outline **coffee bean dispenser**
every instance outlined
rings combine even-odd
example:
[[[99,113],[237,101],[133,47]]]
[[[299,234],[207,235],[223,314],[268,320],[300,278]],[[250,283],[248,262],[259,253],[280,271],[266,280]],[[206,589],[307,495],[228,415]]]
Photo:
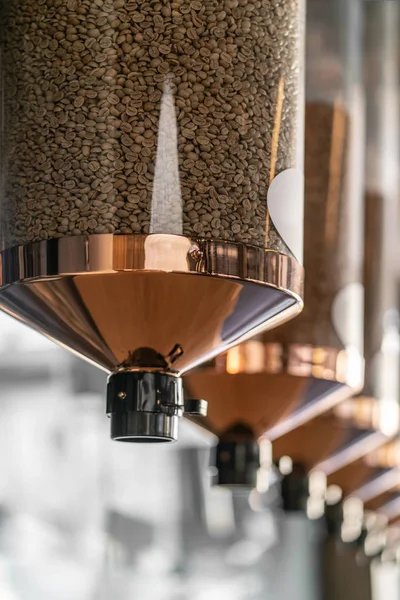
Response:
[[[365,502],[388,490],[393,482],[398,483],[400,465],[398,437],[399,427],[399,386],[398,375],[400,342],[397,309],[398,303],[395,274],[397,267],[397,237],[396,232],[398,208],[399,112],[398,45],[398,30],[399,8],[398,3],[386,2],[381,3],[367,2],[364,35],[365,43],[364,64],[366,93],[366,143],[367,151],[365,189],[365,244],[364,261],[365,317],[364,339],[366,366],[364,390],[352,400],[355,405],[364,406],[364,415],[370,406],[378,406],[382,417],[382,423],[389,433],[391,439],[377,445],[366,439],[363,454],[357,457],[349,453],[347,464],[335,473],[335,483],[339,483],[346,493],[358,493]],[[322,463],[322,468],[329,474],[329,463]]]
[[[273,456],[275,462],[288,455],[294,463],[300,464],[309,472],[315,469],[322,471],[328,476],[332,476],[331,483],[336,485],[335,473],[344,467],[377,450],[390,440],[389,431],[384,428],[385,415],[380,414],[378,404],[374,406],[374,410],[370,412],[371,405],[366,406],[360,405],[357,400],[352,399],[345,402],[347,410],[340,410],[336,408],[313,419],[279,437],[273,443]],[[393,423],[392,434],[394,429],[398,423]]]
[[[210,401],[208,426],[219,435],[239,423],[251,428],[255,439],[265,435],[274,440],[329,409],[361,389],[363,382],[363,290],[362,282],[364,125],[362,70],[362,40],[363,2],[359,0],[309,0],[307,9],[305,184],[305,309],[299,318],[231,350],[208,368],[203,368],[187,375],[188,392],[207,396]]]
[[[205,402],[184,402],[180,375],[255,333],[293,317],[302,309],[303,169],[303,73],[304,0],[183,0],[154,2],[127,0],[0,0],[1,110],[0,308],[109,372],[108,407],[113,438],[131,441],[167,441],[176,439],[178,419],[184,413],[205,414]]]
[[[366,370],[365,385],[361,396],[364,400],[376,398],[385,407],[389,418],[398,414],[400,385],[399,375],[400,345],[397,279],[399,258],[398,247],[399,185],[398,167],[400,158],[399,99],[399,50],[398,33],[399,11],[398,3],[367,3],[365,35],[366,44],[365,63],[365,78],[367,94],[367,151],[365,193],[365,262],[364,270],[365,300],[365,348]]]

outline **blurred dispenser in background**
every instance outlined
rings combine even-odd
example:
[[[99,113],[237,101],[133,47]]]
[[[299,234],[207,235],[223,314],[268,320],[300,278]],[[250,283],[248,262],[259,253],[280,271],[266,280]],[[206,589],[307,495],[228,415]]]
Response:
[[[254,466],[257,440],[264,436],[272,441],[330,409],[362,388],[363,382],[363,303],[362,269],[363,237],[364,102],[362,79],[362,10],[362,0],[339,0],[335,2],[309,0],[307,14],[305,182],[305,309],[300,317],[229,351],[210,364],[190,373],[185,379],[188,394],[209,399],[210,407],[206,425],[221,438],[217,456],[221,482],[240,483],[240,476],[234,474],[235,452],[243,454],[249,461],[249,471]]]
[[[400,535],[395,522],[400,519],[399,334],[395,287],[399,155],[399,5],[398,1],[308,0],[305,147],[305,310],[289,323],[302,306],[302,212],[303,114],[302,67],[304,1],[298,0],[150,3],[97,0],[93,3],[41,1],[33,13],[28,0],[11,0],[0,7],[0,41],[5,85],[3,197],[0,203],[0,307],[111,373],[108,401],[112,438],[133,441],[172,441],[178,438],[178,419],[187,410],[192,420],[182,419],[177,445],[115,444],[105,439],[104,372],[25,330],[18,344],[18,324],[0,316],[0,600],[316,600],[396,600],[399,596]],[[80,38],[82,24],[94,19],[99,31],[88,43],[59,44],[74,63],[71,71],[58,73],[60,56],[43,37],[44,24]],[[105,75],[98,65],[85,93],[78,93],[75,74],[94,60],[112,60]],[[60,142],[55,161],[49,162],[42,152],[53,138]],[[165,27],[175,46],[159,45],[152,32]],[[32,83],[31,62],[50,79],[41,86]],[[95,133],[86,122],[88,112],[103,119]],[[207,28],[216,40],[211,59],[205,44]],[[196,418],[206,410],[202,398],[210,401],[208,418],[200,428]],[[236,41],[241,48],[239,66],[229,56]],[[128,67],[120,58],[130,45],[135,47]],[[67,196],[61,209],[53,199],[59,192]],[[72,212],[76,227],[57,211]],[[179,376],[183,373],[187,396],[184,400]],[[234,42],[228,43],[222,33],[227,26]],[[69,92],[53,88],[57,77]],[[139,136],[140,145],[128,142],[132,132]],[[208,468],[215,445],[216,467]],[[87,162],[99,173],[86,175]],[[143,186],[138,198],[130,186]],[[107,213],[97,210],[107,200]],[[122,102],[125,93],[136,98]]]
[[[399,424],[399,379],[400,343],[397,286],[398,254],[397,224],[399,212],[399,177],[398,173],[400,136],[399,119],[399,84],[398,39],[399,7],[398,2],[366,2],[364,67],[367,104],[367,152],[365,186],[365,253],[364,266],[365,310],[364,345],[366,362],[364,390],[354,399],[350,413],[358,408],[370,421],[378,408],[381,414],[381,423],[391,439],[396,437]],[[388,440],[384,443],[370,443],[367,438],[363,453],[332,475],[332,480],[340,485],[346,494],[351,493],[377,475],[399,465],[397,454],[393,450],[397,445],[395,440]],[[345,403],[337,408],[338,414],[349,412],[349,405]],[[331,468],[326,461],[320,465],[331,473]],[[384,481],[390,482],[389,476]]]
[[[399,146],[399,88],[398,39],[399,5],[394,2],[369,2],[365,4],[364,65],[366,93],[366,143],[367,151],[365,189],[364,279],[365,297],[364,348],[366,360],[365,386],[361,394],[338,405],[331,414],[323,415],[274,441],[275,459],[287,455],[306,469],[324,473],[327,477],[328,489],[336,486],[349,501],[363,505],[366,511],[374,511],[384,519],[395,512],[396,498],[399,493],[400,473],[399,444],[397,436],[399,427],[399,341],[398,300],[396,287],[397,253],[396,225],[398,217],[399,185],[398,174]],[[338,576],[345,564],[351,569],[350,557],[338,549],[331,552],[324,581],[330,581],[328,597],[348,597],[349,591],[341,587],[346,578]],[[366,542],[369,549],[373,539],[386,536],[384,524],[381,530],[370,535]],[[356,572],[365,579],[369,566],[368,560],[366,567]],[[360,586],[354,582],[354,590],[360,591]]]
[[[365,386],[361,394],[338,405],[330,415],[323,415],[274,441],[275,458],[287,454],[306,469],[327,474],[327,496],[333,487],[341,491],[346,499],[332,506],[327,505],[327,515],[330,519],[335,505],[343,514],[348,513],[348,528],[339,530],[339,536],[324,543],[323,598],[374,598],[399,597],[399,572],[393,552],[398,540],[394,542],[392,529],[387,530],[387,522],[395,520],[396,511],[400,511],[399,494],[400,472],[398,433],[399,423],[399,331],[397,285],[398,259],[398,242],[396,231],[398,219],[399,185],[398,173],[399,155],[399,72],[398,55],[399,5],[395,2],[366,2],[365,6],[364,63],[366,98],[366,149],[364,256],[365,314],[364,331],[364,349],[366,361]],[[357,522],[360,529],[358,545],[343,544],[344,539]],[[349,443],[340,448],[346,436]]]

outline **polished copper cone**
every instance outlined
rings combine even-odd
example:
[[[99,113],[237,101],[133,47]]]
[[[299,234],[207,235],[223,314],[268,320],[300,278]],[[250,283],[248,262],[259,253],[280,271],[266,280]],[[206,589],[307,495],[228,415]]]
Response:
[[[191,239],[173,235],[101,235],[68,237],[35,243],[3,251],[0,255],[0,308],[86,359],[116,376],[122,373],[144,373],[139,377],[133,375],[118,386],[118,396],[108,398],[112,423],[118,425],[112,436],[116,439],[143,440],[143,436],[158,440],[177,439],[176,419],[185,413],[199,415],[199,409],[184,403],[180,383],[176,385],[169,379],[160,395],[154,371],[176,377],[265,328],[275,326],[297,314],[302,308],[303,269],[294,259],[282,254],[240,244]],[[149,394],[146,381],[151,381],[153,393]],[[140,380],[139,392],[135,382]]]
[[[296,403],[306,383],[299,378],[291,381],[280,375],[275,375],[270,378],[270,384],[266,395],[266,376],[259,373],[252,375],[241,374],[234,376],[201,371],[191,373],[184,378],[189,396],[208,398],[211,407],[204,425],[209,427],[214,433],[221,434],[237,423],[245,424],[255,432],[255,438],[260,435],[289,414],[291,409]],[[277,392],[284,394],[287,400],[283,403],[275,402],[275,396]]]
[[[350,454],[348,462],[339,469],[334,469],[331,464],[331,470],[328,474],[328,484],[334,484],[340,486],[346,496],[355,495],[366,503],[370,502],[382,494],[395,487],[400,480],[399,462],[396,454],[398,446],[396,440],[379,441],[379,437],[371,438],[365,438],[364,445],[364,453],[354,460],[350,460]],[[325,464],[317,466],[326,470],[329,463],[325,460]],[[362,443],[359,450],[363,448]]]
[[[383,405],[374,399],[357,397],[346,400],[330,411],[275,439],[273,443],[274,460],[278,460],[283,456],[289,456],[294,462],[302,464],[309,471],[315,468],[324,472],[328,475],[332,475],[361,458],[366,454],[376,452],[386,445],[390,438],[398,429],[398,416],[397,406],[389,413],[387,409],[383,409]]]
[[[324,348],[314,348],[310,346],[292,345],[285,348],[278,344],[270,344],[259,339],[246,342],[219,357],[209,365],[188,374],[184,379],[188,395],[207,398],[210,403],[207,419],[204,423],[218,436],[239,422],[251,427],[256,437],[266,436],[273,441],[330,409],[348,397],[362,385],[363,371],[362,358],[356,353]]]
[[[381,473],[381,468],[372,467],[366,462],[364,458],[361,458],[335,472],[328,477],[328,484],[334,484],[340,486],[346,496],[356,493],[359,488],[367,482]]]
[[[335,453],[341,449],[347,448],[351,443],[356,441],[367,434],[364,430],[358,430],[352,426],[347,424],[333,413],[331,413],[320,416],[275,440],[273,443],[273,455],[275,461],[279,461],[282,457],[287,456],[291,458],[293,462],[303,465],[307,471],[311,471],[317,464]]]
[[[289,457],[293,463],[300,464],[308,471],[320,472],[327,476],[327,485],[338,486],[345,497],[354,496],[364,503],[366,510],[375,510],[390,498],[394,487],[400,489],[400,477],[398,447],[394,447],[391,437],[398,428],[398,411],[396,406],[389,407],[391,411],[382,403],[367,398],[361,399],[357,397],[346,401],[332,411],[313,420],[275,440],[273,444],[273,454],[276,462],[285,457]]]
[[[374,476],[354,492],[364,503],[366,509],[378,511],[384,506],[392,501],[400,492],[400,445],[398,439],[393,439],[388,442],[366,456],[364,460],[374,471]]]
[[[297,262],[281,254],[235,244],[191,240],[182,236],[158,235],[96,235],[63,238],[11,249],[0,254],[0,308],[108,371],[124,368],[148,367],[182,373],[265,327],[275,325],[301,311],[302,270]],[[141,355],[142,348],[151,350],[152,354]]]
[[[393,482],[394,470],[386,472],[380,463],[377,469],[364,469],[365,454],[369,461],[389,442],[388,430],[385,434],[385,423],[379,403],[365,400],[362,404],[358,398],[352,398],[333,410],[315,419],[275,440],[273,444],[273,454],[276,462],[285,457],[289,457],[293,463],[301,464],[309,472],[314,471],[324,473],[327,477],[327,484],[340,487],[344,496],[355,495],[365,503],[386,491]],[[354,471],[359,475],[359,479],[353,477]],[[388,473],[392,481],[387,480]],[[396,428],[395,421],[392,428]],[[348,473],[349,480],[345,479]]]

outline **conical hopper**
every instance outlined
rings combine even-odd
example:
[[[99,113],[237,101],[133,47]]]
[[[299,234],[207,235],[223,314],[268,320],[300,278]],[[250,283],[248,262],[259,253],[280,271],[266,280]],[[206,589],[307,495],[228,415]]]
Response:
[[[346,409],[341,406],[312,420],[274,440],[273,445],[273,456],[275,461],[279,461],[283,457],[288,456],[295,464],[301,464],[307,471],[320,470],[327,474],[332,470],[338,470],[368,449],[381,447],[389,438],[384,428],[384,424],[379,411],[379,406],[375,405],[376,410],[371,410],[374,419],[367,418],[366,410],[359,410],[359,401],[355,399],[345,401]],[[332,472],[332,483],[336,483]]]
[[[357,352],[353,355],[323,348],[301,347],[293,348],[291,353],[285,356],[278,344],[269,344],[259,340],[252,340],[230,350],[226,355],[218,357],[210,367],[205,367],[192,372],[185,377],[185,384],[189,395],[207,398],[211,404],[206,423],[215,432],[219,434],[240,422],[253,429],[256,437],[265,434],[269,439],[274,440],[311,419],[327,411],[349,396],[362,382],[362,361]]]
[[[304,248],[305,280],[305,308],[301,315],[293,321],[229,351],[226,355],[190,374],[185,378],[188,394],[208,398],[210,403],[207,425],[222,438],[234,426],[241,424],[251,429],[255,440],[264,435],[273,441],[310,420],[317,417],[360,390],[363,384],[363,299],[362,276],[363,238],[363,191],[361,178],[363,159],[363,112],[361,96],[361,3],[323,3],[313,0],[307,4],[306,116],[305,123],[305,224]],[[326,72],[331,68],[342,77],[327,77]]]
[[[151,438],[172,439],[176,437],[177,417],[184,409],[179,375],[261,328],[273,325],[296,314],[301,308],[301,269],[295,261],[280,254],[232,244],[222,244],[167,235],[133,236],[97,235],[65,238],[4,251],[0,257],[0,305],[3,310],[104,369],[115,374],[118,382],[113,389],[115,407],[109,407],[109,413],[121,413],[129,390],[140,388],[136,409],[132,404],[130,412],[149,412],[136,427]],[[121,423],[115,418],[115,437],[124,437],[124,429],[134,428],[133,424]],[[147,421],[153,410],[158,413],[157,403],[163,406],[154,423]],[[194,413],[203,411],[202,404],[192,405]]]
[[[351,486],[345,478],[346,472],[359,474],[359,466],[364,460],[369,465],[375,455],[383,452],[393,433],[398,430],[398,411],[391,415],[388,423],[388,416],[378,402],[373,403],[354,398],[344,402],[334,410],[311,421],[273,441],[273,452],[274,460],[279,463],[283,458],[289,458],[291,463],[300,464],[306,471],[323,474],[329,486],[339,487],[345,497],[356,495],[358,499],[364,502],[371,501],[378,495],[387,490],[394,477],[394,470],[385,471],[381,469],[361,471],[359,480],[352,480],[350,474]],[[387,479],[387,472],[391,480]]]
[[[321,428],[326,428],[326,422],[322,416],[351,395],[362,383],[363,364],[360,355],[321,348],[294,348],[290,357],[283,357],[279,345],[265,343],[261,340],[252,340],[230,350],[227,354],[216,359],[212,367],[197,369],[184,377],[185,387],[188,395],[207,398],[209,402],[208,417],[202,424],[220,437],[221,443],[228,438],[233,443],[233,431],[239,425],[246,427],[249,433],[247,442],[252,443],[262,437],[274,442],[296,430],[303,432],[302,426],[313,419]],[[348,433],[338,425],[337,436],[344,442]],[[338,438],[331,449],[332,453],[337,448],[336,443],[341,443]],[[330,454],[327,448],[327,454],[318,454],[323,457]],[[220,445],[221,453],[227,450]]]
[[[368,464],[375,470],[379,469],[379,474],[375,476],[365,484],[354,493],[363,500],[366,509],[378,511],[384,506],[394,500],[400,492],[400,450],[399,441],[396,439],[389,442],[371,454],[366,458]]]
[[[393,498],[388,502],[380,507],[380,513],[386,516],[389,522],[393,525],[397,527],[400,525],[400,492],[396,494],[395,493]]]
[[[396,227],[398,216],[398,181],[397,170],[399,158],[398,67],[398,5],[394,3],[367,3],[365,23],[365,82],[367,93],[367,150],[365,192],[365,249],[364,272],[365,298],[365,385],[359,399],[374,398],[378,400],[383,412],[387,412],[385,421],[395,423],[395,415],[399,410],[399,381],[398,377],[399,355],[398,302],[396,284],[398,256],[398,237]],[[396,453],[397,441],[389,441],[380,448],[366,448],[365,454],[335,473],[335,482],[341,486],[346,494],[359,493],[365,501],[372,500],[371,493],[378,497],[380,484],[382,493],[390,487],[391,479],[396,478],[396,472],[389,471],[399,465]],[[388,155],[394,163],[387,164]]]

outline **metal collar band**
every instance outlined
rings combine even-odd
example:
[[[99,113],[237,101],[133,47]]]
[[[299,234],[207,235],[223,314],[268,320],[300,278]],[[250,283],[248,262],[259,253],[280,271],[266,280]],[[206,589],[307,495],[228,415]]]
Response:
[[[245,280],[265,284],[284,290],[295,298],[301,304],[303,293],[304,270],[296,260],[287,255],[244,244],[189,238],[183,236],[154,234],[146,235],[137,234],[128,235],[98,234],[95,235],[71,236],[32,243],[7,249],[0,253],[0,288],[10,284],[44,277],[69,276],[91,273],[107,273],[142,270],[193,273]]]

